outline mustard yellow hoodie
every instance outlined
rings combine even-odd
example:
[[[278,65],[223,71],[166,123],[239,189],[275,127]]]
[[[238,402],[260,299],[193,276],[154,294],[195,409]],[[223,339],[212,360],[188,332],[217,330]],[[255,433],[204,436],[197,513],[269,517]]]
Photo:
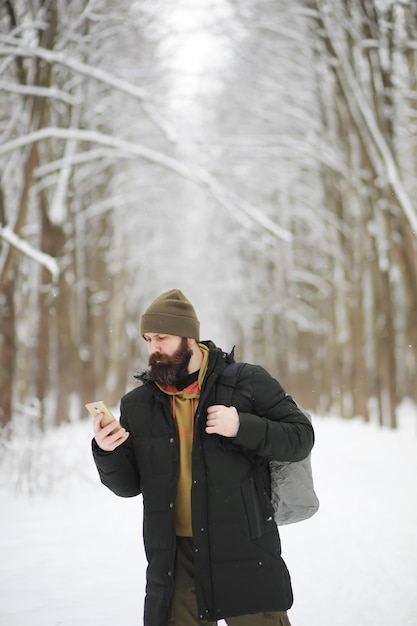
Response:
[[[176,535],[192,537],[191,508],[192,461],[192,451],[194,432],[194,418],[198,403],[202,384],[207,368],[209,349],[202,344],[198,344],[204,358],[203,359],[197,380],[184,389],[180,391],[174,386],[159,386],[165,393],[171,396],[171,408],[174,421],[175,420],[179,437],[179,452],[180,456],[179,475],[177,486],[176,509]]]

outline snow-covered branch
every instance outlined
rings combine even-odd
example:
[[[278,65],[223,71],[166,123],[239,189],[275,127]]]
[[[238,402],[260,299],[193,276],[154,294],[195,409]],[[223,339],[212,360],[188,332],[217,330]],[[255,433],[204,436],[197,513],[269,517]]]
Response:
[[[34,85],[24,85],[4,81],[0,81],[0,90],[3,90],[7,92],[28,95],[38,96],[52,99],[56,99],[71,105],[74,105],[80,103],[80,99],[78,99],[72,95],[65,92],[59,89],[51,87],[47,88]]]
[[[22,46],[19,39],[10,40],[11,41],[16,45],[10,46],[0,45],[0,56],[37,57],[49,63],[54,63],[64,66],[78,74],[92,78],[130,95],[140,100],[146,99],[148,97],[146,92],[142,89],[125,80],[119,78],[104,70],[75,59],[71,57],[67,54],[39,47],[35,47]]]
[[[121,154],[120,149],[102,147],[75,153],[46,163],[35,168],[34,172],[35,178],[41,178],[58,171],[62,168],[72,167],[86,163],[103,159],[114,159],[121,158]],[[124,158],[128,158],[130,156],[125,153]]]
[[[94,131],[51,127],[38,130],[8,142],[0,147],[0,156],[35,142],[50,139],[70,139],[93,143],[121,150],[119,156],[131,157],[133,155],[155,164],[160,165],[195,184],[208,190],[218,203],[224,208],[240,223],[247,228],[256,225],[267,231],[275,237],[287,242],[291,241],[291,234],[265,215],[260,209],[241,200],[236,198],[213,177],[207,171],[190,164],[189,165],[145,146]],[[77,159],[78,155],[74,154],[65,161],[66,166],[70,163],[70,159]]]
[[[71,129],[56,127],[46,127],[10,141],[0,146],[0,155],[6,154],[12,151],[31,144],[35,142],[51,139],[77,140],[119,149],[123,153],[130,155],[135,155],[149,161],[163,166],[186,178],[190,178],[190,172],[187,167],[178,161],[161,153],[139,144],[134,143],[115,137],[95,131],[88,130],[84,130],[76,128]]]
[[[123,79],[119,78],[104,70],[74,59],[63,53],[53,50],[46,49],[41,47],[32,47],[22,46],[21,40],[10,37],[5,39],[9,45],[0,46],[0,56],[9,56],[34,57],[42,59],[49,63],[52,63],[64,66],[76,73],[108,85],[113,88],[129,95],[140,101],[144,111],[153,124],[164,134],[169,141],[173,142],[175,138],[170,127],[149,101],[150,99],[146,91]],[[62,93],[57,90],[53,90],[55,94],[54,97],[58,97],[57,93]],[[28,88],[22,87],[22,89],[29,89],[33,92],[33,87]],[[40,91],[38,95],[44,95]]]
[[[0,225],[0,237],[6,241],[10,245],[14,247],[26,256],[47,269],[51,274],[54,280],[57,280],[60,272],[57,260],[49,255],[38,250],[16,235],[9,227]]]

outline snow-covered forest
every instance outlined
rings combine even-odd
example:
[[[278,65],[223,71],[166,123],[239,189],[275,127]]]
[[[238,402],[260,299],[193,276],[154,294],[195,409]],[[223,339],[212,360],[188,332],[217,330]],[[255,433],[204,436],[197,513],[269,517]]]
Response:
[[[132,374],[146,362],[139,339],[138,320],[142,308],[164,289],[180,287],[194,304],[201,319],[204,339],[212,339],[227,351],[236,343],[238,359],[264,364],[302,404],[316,412],[375,419],[382,425],[396,427],[397,409],[405,397],[417,402],[417,3],[412,0],[211,0],[197,3],[187,0],[72,0],[2,0],[0,10],[0,419],[7,432],[22,419],[40,429],[85,416],[84,403],[101,397],[112,406],[133,383]]]

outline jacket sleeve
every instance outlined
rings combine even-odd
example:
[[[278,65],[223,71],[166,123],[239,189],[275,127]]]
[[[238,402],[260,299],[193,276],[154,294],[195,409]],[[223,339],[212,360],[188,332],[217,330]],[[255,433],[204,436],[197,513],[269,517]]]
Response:
[[[245,366],[242,371],[236,389],[236,400],[240,421],[239,431],[233,442],[243,448],[269,460],[288,461],[300,461],[309,455],[314,444],[314,433],[312,425],[308,418],[292,398],[284,390],[278,381],[271,376],[261,366]],[[251,390],[251,401],[252,407],[250,412],[239,411],[239,390],[242,390],[244,396],[248,397],[247,389]]]
[[[126,441],[112,452],[107,452],[100,449],[94,438],[92,442],[92,447],[93,457],[97,467],[101,482],[117,495],[123,497],[132,497],[141,493],[139,469],[138,468],[133,447],[133,439],[131,434]],[[123,425],[123,413],[120,421]]]

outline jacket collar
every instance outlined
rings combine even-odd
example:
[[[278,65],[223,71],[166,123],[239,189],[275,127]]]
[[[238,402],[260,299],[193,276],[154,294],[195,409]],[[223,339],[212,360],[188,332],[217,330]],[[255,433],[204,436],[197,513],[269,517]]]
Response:
[[[199,342],[209,349],[209,357],[207,369],[207,375],[211,374],[217,371],[219,373],[224,369],[225,365],[235,361],[234,356],[235,345],[229,353],[224,352],[219,348],[212,341],[208,340]],[[134,377],[144,384],[153,382],[149,380],[149,370],[147,369],[133,375]]]

